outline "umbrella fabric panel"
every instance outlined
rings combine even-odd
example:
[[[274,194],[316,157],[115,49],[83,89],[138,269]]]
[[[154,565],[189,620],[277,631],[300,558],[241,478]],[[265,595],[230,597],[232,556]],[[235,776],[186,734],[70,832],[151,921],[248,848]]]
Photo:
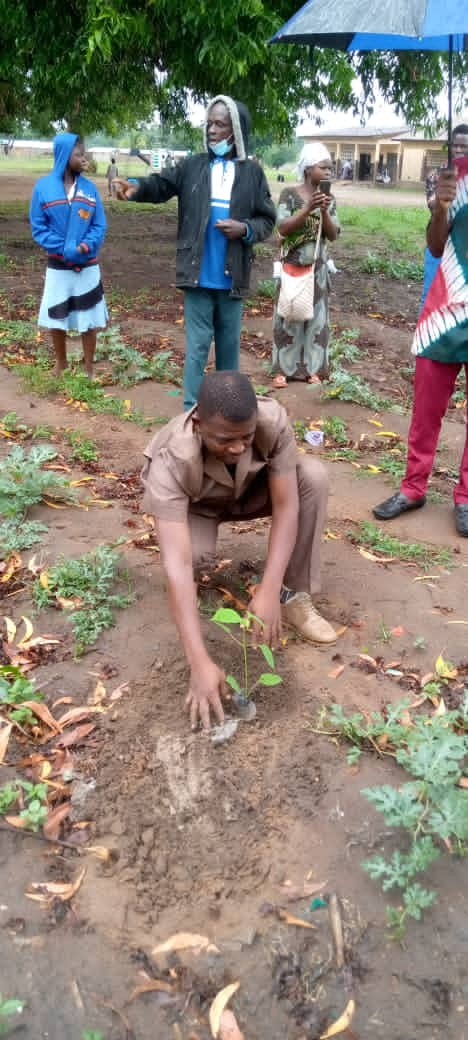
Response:
[[[400,38],[407,37],[406,49],[448,50],[449,35],[461,34],[455,49],[464,50],[463,33],[468,30],[468,8],[466,0],[411,0],[324,0],[309,0],[273,37],[274,41],[285,40],[327,46],[337,46],[341,49],[404,49]],[[359,35],[360,45],[354,42],[350,47],[350,37]],[[364,36],[370,36],[366,45],[362,42]],[[336,42],[331,44],[331,35]]]

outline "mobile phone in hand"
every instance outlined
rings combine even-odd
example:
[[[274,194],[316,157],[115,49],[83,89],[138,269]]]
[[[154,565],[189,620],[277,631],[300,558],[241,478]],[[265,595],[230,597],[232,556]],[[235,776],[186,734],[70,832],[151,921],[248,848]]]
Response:
[[[321,180],[319,184],[319,191],[323,193],[324,194],[329,196],[331,192],[331,181],[329,180]]]

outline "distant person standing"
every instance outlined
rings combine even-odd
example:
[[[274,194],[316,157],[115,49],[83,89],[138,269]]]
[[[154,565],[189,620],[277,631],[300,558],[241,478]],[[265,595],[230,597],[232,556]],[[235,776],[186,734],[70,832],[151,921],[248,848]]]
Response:
[[[341,173],[342,180],[352,180],[352,173],[353,169],[352,162],[348,159],[343,162]]]
[[[81,173],[87,167],[83,141],[77,134],[63,133],[54,138],[54,166],[52,172],[38,181],[33,192],[30,209],[31,228],[34,240],[47,251],[48,257],[45,285],[39,312],[38,324],[51,330],[56,362],[56,373],[59,377],[67,367],[66,344],[66,332],[72,330],[81,332],[85,371],[92,378],[97,330],[106,326],[108,317],[98,261],[98,254],[106,233],[106,220],[102,203],[96,186]]]
[[[327,241],[335,241],[340,231],[335,199],[329,190],[332,173],[332,159],[326,147],[321,142],[309,142],[302,150],[297,170],[300,183],[285,187],[281,193],[278,205],[278,230],[280,237],[284,273],[297,278],[313,270],[314,294],[310,318],[301,321],[292,319],[281,314],[280,299],[276,300],[273,319],[273,338],[272,365],[275,373],[273,383],[275,389],[286,388],[288,380],[298,380],[313,383],[328,378],[329,314],[329,285]]]
[[[211,344],[214,338],[217,370],[237,370],[239,366],[243,298],[248,294],[254,244],[267,239],[274,229],[275,209],[264,173],[259,164],[248,158],[249,112],[243,104],[225,95],[219,95],[211,101],[206,114],[205,139],[206,151],[183,160],[174,167],[139,180],[137,186],[121,179],[117,183],[118,197],[129,201],[161,203],[177,195],[179,213],[176,266],[176,286],[184,289],[186,348],[184,372],[184,407],[187,411],[196,403]]]
[[[108,185],[108,197],[114,197],[115,193],[112,184],[113,180],[119,176],[118,169],[116,162],[115,157],[111,157],[111,159],[106,172],[106,176]]]

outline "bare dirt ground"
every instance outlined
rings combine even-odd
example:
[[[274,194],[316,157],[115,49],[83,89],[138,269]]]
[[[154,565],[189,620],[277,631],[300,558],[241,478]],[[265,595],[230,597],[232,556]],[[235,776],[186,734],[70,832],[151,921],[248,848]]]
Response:
[[[99,679],[105,690],[104,711],[92,717],[93,728],[68,749],[73,811],[60,832],[64,846],[19,832],[0,821],[0,992],[26,1000],[21,1033],[30,1040],[80,1040],[83,1028],[100,1030],[107,1040],[207,1040],[209,1002],[226,983],[241,982],[232,1005],[247,1040],[316,1040],[353,996],[357,1003],[349,1040],[466,1040],[468,997],[468,911],[465,862],[445,853],[429,872],[438,899],[419,924],[411,923],[403,946],[387,938],[384,895],[362,870],[362,859],[392,844],[383,820],[359,792],[369,785],[402,782],[392,758],[365,755],[357,766],[348,766],[345,746],[316,732],[320,708],[333,704],[369,712],[414,691],[441,652],[466,675],[466,583],[468,548],[454,531],[451,493],[464,439],[464,409],[453,407],[444,425],[442,446],[427,508],[392,523],[391,535],[453,549],[455,567],[432,565],[428,574],[413,564],[376,562],[348,537],[392,489],[378,463],[383,447],[378,433],[391,433],[390,446],[404,443],[411,392],[409,350],[420,286],[378,278],[365,280],[348,254],[345,231],[336,249],[332,317],[336,330],[356,328],[363,357],[349,367],[401,410],[377,412],[322,395],[322,389],[294,383],[280,396],[292,419],[306,424],[335,415],[344,420],[358,459],[333,461],[333,443],[324,448],[331,484],[328,525],[323,545],[323,592],[318,606],[342,632],[336,647],[316,650],[290,638],[276,659],[285,684],[260,693],[256,722],[241,725],[233,742],[218,748],[190,730],[183,709],[187,671],[167,608],[156,544],[140,508],[139,468],[152,429],[76,409],[61,396],[42,398],[25,391],[12,363],[1,368],[0,415],[14,411],[25,425],[52,425],[59,460],[77,480],[87,475],[96,504],[88,509],[37,507],[30,514],[50,527],[35,555],[44,571],[59,555],[74,556],[123,537],[125,563],[136,598],[89,652],[76,661],[65,610],[34,611],[31,602],[32,575],[24,565],[13,582],[2,582],[2,615],[32,618],[36,634],[53,634],[62,641],[33,673],[50,709],[63,697],[71,707],[89,704]],[[175,213],[112,205],[101,266],[112,319],[126,341],[148,354],[167,349],[179,365],[183,359],[182,295],[174,289]],[[218,551],[223,564],[201,596],[207,644],[229,672],[233,667],[231,645],[208,620],[226,588],[242,600],[265,555],[268,526],[261,522],[223,530]],[[1,214],[1,319],[35,321],[43,278],[43,260],[31,242],[26,213]],[[268,386],[272,303],[254,293],[258,280],[270,277],[274,245],[261,249],[244,318],[242,365],[260,387]],[[180,411],[178,385],[152,382],[108,389],[162,422]],[[72,881],[86,868],[78,893],[68,902],[55,901],[48,911],[24,896],[31,882]],[[155,946],[177,932],[200,933],[218,948],[195,956],[150,957]],[[309,911],[311,895],[338,894],[345,930],[345,968],[337,968],[327,907]],[[72,462],[64,430],[79,430],[97,443],[100,460],[92,467]],[[32,751],[19,734],[10,743],[0,782],[13,778]],[[0,199],[27,198],[32,185],[0,179]],[[113,850],[108,863],[83,850],[76,837],[81,831],[86,843]],[[367,671],[361,653],[380,659],[378,671]],[[28,355],[20,335],[8,354]],[[109,365],[98,364],[98,377],[109,379]],[[154,989],[133,997],[135,988],[151,983]],[[292,924],[288,913],[315,927]],[[384,674],[391,665],[401,676]]]

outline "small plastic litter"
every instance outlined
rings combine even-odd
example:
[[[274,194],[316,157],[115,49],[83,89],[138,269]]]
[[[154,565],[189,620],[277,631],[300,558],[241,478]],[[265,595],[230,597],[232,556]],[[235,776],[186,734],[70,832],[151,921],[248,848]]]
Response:
[[[310,445],[314,447],[319,447],[323,445],[324,441],[324,435],[323,431],[319,430],[307,430],[304,436],[305,441]]]
[[[238,728],[239,723],[239,719],[226,719],[224,723],[218,725],[212,728],[210,732],[210,738],[212,743],[216,746],[229,741],[235,734]]]
[[[232,700],[235,706],[241,720],[249,722],[255,719],[257,711],[255,702],[241,693],[234,692],[232,696]]]
[[[327,908],[328,906],[327,901],[320,897],[316,897],[312,899],[308,910],[312,912],[319,909]]]

